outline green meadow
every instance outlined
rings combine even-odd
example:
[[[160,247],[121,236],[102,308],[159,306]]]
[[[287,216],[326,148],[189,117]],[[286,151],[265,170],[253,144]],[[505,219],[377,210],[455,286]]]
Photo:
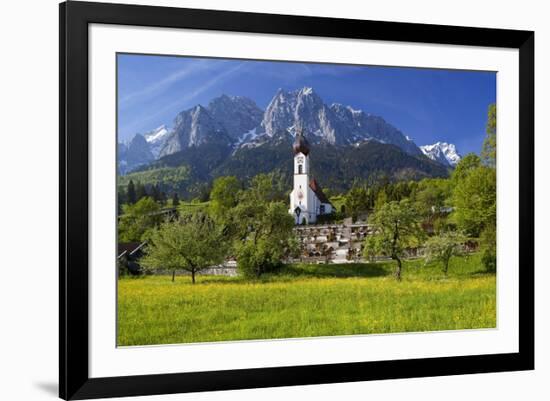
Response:
[[[123,346],[302,337],[491,328],[496,327],[496,274],[484,272],[479,253],[451,259],[448,277],[443,274],[438,264],[425,265],[422,259],[404,261],[403,280],[399,283],[393,276],[394,262],[315,265],[289,265],[275,275],[266,275],[257,280],[233,277],[199,275],[196,284],[192,285],[189,275],[177,276],[175,282],[171,282],[171,276],[154,275],[135,278],[122,277],[118,282],[118,345]]]

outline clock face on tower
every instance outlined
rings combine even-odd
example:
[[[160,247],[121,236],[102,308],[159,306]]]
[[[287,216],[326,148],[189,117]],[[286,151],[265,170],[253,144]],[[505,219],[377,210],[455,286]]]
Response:
[[[300,188],[300,190],[298,190],[297,195],[298,199],[302,200],[304,196],[303,192]]]

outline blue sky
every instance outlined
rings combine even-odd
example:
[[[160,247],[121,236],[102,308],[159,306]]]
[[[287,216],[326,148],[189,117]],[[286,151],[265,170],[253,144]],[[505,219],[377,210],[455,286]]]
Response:
[[[245,96],[254,100],[264,110],[278,88],[292,90],[307,86],[313,87],[326,104],[337,102],[381,116],[415,141],[417,145],[430,144],[437,141],[456,143],[459,153],[479,152],[485,133],[485,125],[488,105],[496,101],[496,73],[490,72],[384,67],[281,62],[197,58],[119,54],[118,59],[118,128],[119,140],[123,141],[131,138],[136,133],[145,133],[163,124],[171,126],[176,113],[199,104],[207,105],[211,99],[222,94]]]

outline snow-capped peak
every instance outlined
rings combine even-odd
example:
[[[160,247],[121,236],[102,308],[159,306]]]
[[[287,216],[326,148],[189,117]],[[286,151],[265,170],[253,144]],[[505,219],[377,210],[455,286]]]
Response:
[[[363,111],[358,109],[355,109],[350,106],[345,107],[354,115],[358,115],[362,113],[363,113]]]
[[[426,145],[420,146],[421,151],[430,159],[446,165],[452,166],[456,166],[461,159],[461,157],[458,153],[454,144],[443,142],[437,142],[430,145]]]
[[[309,87],[303,87],[301,90],[302,94],[307,95],[309,95],[313,93],[313,88]]]
[[[161,126],[150,132],[146,134],[145,133],[145,138],[148,143],[153,144],[157,143],[163,140],[163,138],[167,135],[169,131],[165,125],[161,125]]]

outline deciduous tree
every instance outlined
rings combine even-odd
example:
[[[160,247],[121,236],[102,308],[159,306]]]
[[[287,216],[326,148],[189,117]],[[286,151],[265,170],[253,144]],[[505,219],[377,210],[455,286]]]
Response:
[[[208,267],[222,263],[227,251],[227,246],[219,227],[208,215],[199,212],[174,221],[164,223],[152,232],[144,256],[141,260],[141,264],[148,269],[157,270],[167,270],[172,271],[172,281],[174,281],[176,270],[185,270],[191,273],[192,282],[194,285],[196,273]]]
[[[369,206],[369,202],[367,190],[364,187],[354,186],[347,194],[345,198],[345,210],[347,215],[353,218],[353,220],[357,220],[359,214],[367,211]]]
[[[463,157],[457,165],[451,176],[452,181],[456,186],[456,183],[464,179],[468,175],[470,171],[480,166],[481,166],[481,160],[479,156],[474,153],[469,153]]]
[[[463,244],[466,240],[466,237],[457,231],[447,231],[429,238],[425,244],[425,249],[426,255],[425,257],[426,263],[434,262],[438,262],[442,263],[443,271],[446,277],[448,273],[449,262],[453,256],[459,256],[463,254],[462,250]]]
[[[210,207],[212,214],[218,218],[223,218],[229,210],[237,205],[239,191],[241,190],[241,186],[237,178],[233,176],[224,176],[215,179],[214,181],[212,190],[210,194]]]
[[[488,112],[486,127],[486,136],[484,140],[481,155],[484,162],[487,166],[492,167],[496,167],[496,154],[497,140],[496,135],[497,119],[497,115],[496,104],[492,103],[494,104],[489,105]]]
[[[130,242],[141,241],[145,239],[146,233],[160,223],[161,217],[159,213],[161,207],[151,197],[144,197],[132,205],[123,205],[122,210],[122,214],[119,219],[118,229],[119,235],[118,242]]]
[[[265,174],[254,177],[250,188],[239,193],[239,200],[237,204],[230,212],[230,218],[229,235],[234,239],[238,268],[243,275],[258,277],[262,274],[274,270],[281,265],[284,258],[296,251],[298,244],[293,233],[294,219],[288,214],[288,207],[284,202],[274,201],[276,195],[271,184],[271,178]]]
[[[469,236],[478,237],[483,230],[487,228],[496,226],[496,173],[495,169],[483,165],[473,169],[462,179],[457,182],[453,192],[453,204],[455,208],[452,217],[456,223],[458,228],[462,230]]]
[[[419,225],[417,214],[409,200],[405,199],[400,202],[393,201],[385,204],[375,211],[370,220],[373,230],[373,234],[368,236],[365,242],[364,254],[368,257],[381,254],[387,256],[396,261],[395,276],[397,280],[401,280],[402,266],[402,258],[404,257],[406,248],[417,245],[423,233]]]

